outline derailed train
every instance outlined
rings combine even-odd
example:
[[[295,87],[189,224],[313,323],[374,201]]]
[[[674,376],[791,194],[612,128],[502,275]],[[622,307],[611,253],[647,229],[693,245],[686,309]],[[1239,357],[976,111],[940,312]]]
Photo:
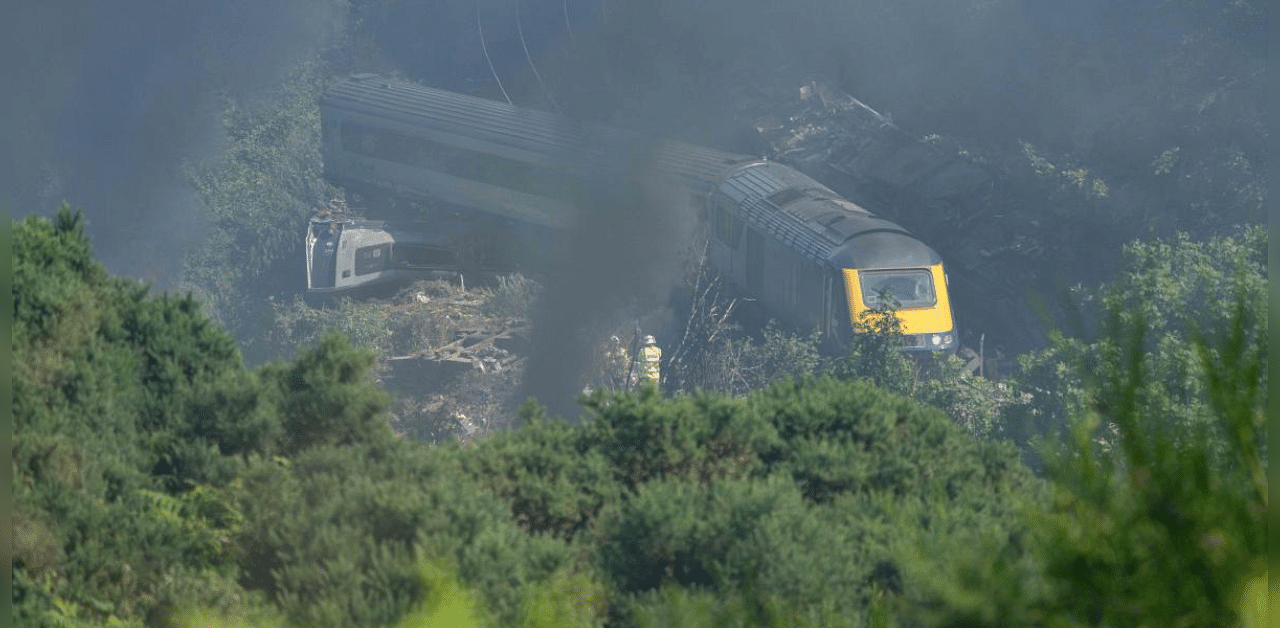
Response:
[[[904,350],[952,351],[958,342],[942,259],[898,225],[878,217],[811,178],[787,166],[753,157],[675,142],[645,143],[629,133],[536,111],[369,74],[352,76],[331,87],[320,100],[325,177],[359,197],[382,200],[383,222],[329,214],[312,218],[306,239],[308,291],[335,294],[435,270],[508,270],[549,251],[577,219],[584,181],[599,174],[599,164],[643,144],[656,177],[695,212],[707,233],[709,263],[740,291],[754,298],[767,313],[798,329],[817,329],[837,343],[853,334],[854,324],[866,310],[893,306],[905,332]],[[413,216],[392,217],[395,202],[413,205]]]

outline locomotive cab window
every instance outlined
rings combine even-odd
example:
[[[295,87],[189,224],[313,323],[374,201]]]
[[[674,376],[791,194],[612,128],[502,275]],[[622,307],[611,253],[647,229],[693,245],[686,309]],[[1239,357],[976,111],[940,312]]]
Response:
[[[390,243],[364,247],[356,250],[354,258],[354,268],[356,276],[379,272],[387,268],[390,257],[391,247]]]
[[[876,308],[908,309],[930,307],[938,303],[931,276],[927,269],[916,270],[868,271],[860,273],[863,302],[869,307]]]

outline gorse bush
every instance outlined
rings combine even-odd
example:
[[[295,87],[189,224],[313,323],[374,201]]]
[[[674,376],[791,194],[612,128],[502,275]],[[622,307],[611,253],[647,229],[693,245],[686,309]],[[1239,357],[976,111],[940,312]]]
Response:
[[[347,337],[354,346],[381,354],[386,354],[392,350],[394,332],[391,312],[385,305],[377,303],[363,303],[344,298],[326,307],[313,307],[305,302],[300,295],[287,303],[273,303],[274,316],[273,343],[279,347],[277,353],[284,353],[288,348],[315,344],[325,333],[338,333]]]
[[[109,277],[92,257],[81,216],[64,206],[51,221],[32,216],[15,225],[13,365],[14,403],[14,512],[20,525],[14,557],[14,618],[20,625],[49,626],[65,621],[138,623],[185,584],[197,580],[218,583],[203,600],[213,601],[216,589],[237,589],[225,571],[217,538],[228,523],[199,507],[195,500],[165,492],[176,485],[185,490],[192,458],[202,458],[215,441],[202,439],[190,410],[205,381],[231,377],[241,366],[232,338],[208,322],[190,297],[151,296],[143,286]]]
[[[247,371],[230,336],[209,321],[193,298],[150,294],[144,286],[108,277],[91,255],[81,216],[64,207],[51,222],[33,216],[15,226],[14,421],[15,516],[20,531],[14,557],[15,619],[22,625],[43,626],[76,621],[125,625],[161,622],[176,605],[197,603],[223,609],[249,609],[259,604],[238,582],[235,561],[247,548],[234,540],[247,524],[233,489],[253,461],[295,455],[318,446],[386,442],[392,437],[384,416],[385,394],[370,385],[366,376],[372,357],[331,336],[290,364],[272,364],[256,372]]]
[[[541,286],[534,280],[517,273],[517,274],[499,276],[495,287],[489,289],[482,305],[482,310],[486,315],[501,318],[528,320],[535,301],[541,290]]]
[[[1247,361],[1268,346],[1267,311],[1266,232],[1254,226],[1235,236],[1194,242],[1182,235],[1169,241],[1137,242],[1126,247],[1127,267],[1111,284],[1092,290],[1079,289],[1075,294],[1077,314],[1069,332],[1052,332],[1047,349],[1020,357],[1018,369],[1011,379],[1011,400],[997,429],[1002,435],[1026,444],[1040,434],[1054,433],[1064,437],[1073,417],[1094,410],[1101,403],[1102,381],[1128,369],[1128,343],[1136,333],[1141,335],[1140,353],[1143,377],[1132,392],[1137,413],[1167,418],[1151,428],[1170,429],[1180,424],[1180,438],[1195,438],[1200,429],[1217,434],[1208,385],[1215,374],[1205,369],[1204,350],[1222,360],[1221,343],[1237,324],[1244,326],[1239,358]],[[1213,438],[1209,444],[1214,456],[1225,455],[1225,442]]]
[[[1051,487],[1050,501],[1021,507],[1029,526],[1018,545],[991,538],[972,541],[978,552],[961,550],[942,576],[932,575],[933,601],[919,609],[918,618],[930,625],[953,626],[1041,625],[1086,626],[1262,625],[1254,607],[1262,594],[1256,584],[1266,578],[1267,456],[1265,414],[1267,374],[1265,300],[1259,230],[1250,230],[1238,241],[1220,240],[1201,245],[1180,239],[1171,244],[1136,245],[1129,250],[1139,266],[1105,294],[1102,339],[1088,343],[1059,336],[1046,354],[1062,358],[1055,371],[1067,394],[1048,383],[1028,394],[1046,396],[1033,406],[1067,422],[1066,439],[1044,438],[1037,447]],[[1179,284],[1168,293],[1197,296],[1181,310],[1145,287],[1162,280]],[[1223,317],[1211,328],[1200,327],[1194,314],[1210,310]],[[918,564],[921,574],[937,567],[933,561]],[[1046,365],[1044,353],[1030,364]]]
[[[899,354],[890,334],[860,336],[862,362],[844,364],[848,378],[784,378],[738,398],[708,393],[663,398],[653,386],[627,394],[585,396],[586,419],[575,427],[528,403],[521,412],[523,427],[468,446],[429,446],[393,435],[387,421],[388,396],[369,380],[373,355],[329,334],[293,359],[247,370],[229,337],[208,322],[193,299],[161,295],[108,276],[91,258],[80,217],[64,209],[51,221],[29,217],[14,229],[14,618],[21,626],[180,626],[198,624],[304,626],[418,626],[448,622],[488,626],[885,626],[898,619],[921,625],[1204,625],[1243,619],[1264,578],[1266,326],[1259,315],[1257,282],[1241,279],[1225,327],[1198,330],[1122,312],[1103,319],[1104,340],[1054,345],[1044,356],[1087,356],[1088,362],[1060,361],[1053,372],[1070,385],[1060,397],[1050,388],[1015,391],[1032,398],[1016,410],[1047,408],[1070,419],[1069,440],[1041,445],[1045,481],[1032,476],[1012,443],[973,437],[990,414],[952,416],[876,384],[892,383]],[[1170,329],[1188,329],[1194,388],[1156,382]],[[909,392],[955,409],[980,404],[984,391],[969,397],[912,380]],[[769,354],[810,369],[806,340],[778,333]],[[1196,393],[1185,412],[1161,414],[1171,390]]]
[[[184,165],[185,175],[195,192],[203,216],[202,244],[184,259],[183,285],[200,296],[215,318],[241,340],[253,364],[281,357],[267,335],[272,329],[272,306],[268,296],[294,294],[304,283],[302,239],[309,217],[340,193],[322,178],[320,115],[316,103],[328,79],[324,62],[308,61],[296,67],[272,102],[251,104],[226,96],[220,104],[222,128],[227,140],[226,150],[212,158]]]

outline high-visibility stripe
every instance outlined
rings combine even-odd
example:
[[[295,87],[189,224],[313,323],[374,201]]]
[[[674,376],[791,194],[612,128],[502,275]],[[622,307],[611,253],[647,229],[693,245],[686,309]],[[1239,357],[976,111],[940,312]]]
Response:
[[[657,383],[659,380],[660,373],[661,351],[659,347],[652,345],[642,347],[641,356],[641,368],[640,377],[642,381],[649,381]]]

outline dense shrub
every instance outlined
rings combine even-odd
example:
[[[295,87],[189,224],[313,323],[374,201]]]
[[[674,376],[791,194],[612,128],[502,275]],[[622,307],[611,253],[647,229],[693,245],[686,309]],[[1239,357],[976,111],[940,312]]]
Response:
[[[651,391],[594,400],[594,417],[583,426],[584,439],[607,456],[618,480],[629,489],[623,500],[602,510],[598,520],[600,566],[619,590],[639,594],[670,584],[713,591],[722,605],[744,592],[767,594],[805,618],[820,623],[831,616],[862,617],[877,596],[888,593],[914,600],[913,582],[906,581],[905,564],[934,537],[969,529],[1018,531],[1014,508],[1018,499],[1035,499],[1044,493],[1009,445],[977,442],[942,413],[862,383],[827,379],[778,383],[737,402],[713,396],[660,400]]]
[[[1094,362],[1063,361],[1057,371],[1071,386],[1060,411],[1080,410],[1067,449],[1044,449],[1049,485],[1033,478],[1009,443],[980,440],[945,413],[874,384],[894,372],[892,336],[866,336],[873,370],[836,378],[783,379],[741,398],[704,393],[665,399],[655,389],[583,398],[588,416],[579,427],[548,418],[536,404],[522,410],[523,427],[472,446],[427,446],[393,436],[386,420],[387,396],[368,380],[372,356],[331,335],[293,360],[247,371],[227,335],[210,325],[190,298],[149,295],[145,288],[107,277],[89,256],[80,218],[65,210],[51,223],[34,217],[18,225],[15,241],[14,618],[23,625],[180,625],[211,616],[307,626],[375,626],[465,617],[485,625],[638,626],[669,624],[840,626],[885,625],[892,615],[933,625],[1069,625],[1202,624],[1239,615],[1242,596],[1261,582],[1266,453],[1263,422],[1266,329],[1253,306],[1261,285],[1249,273],[1233,274],[1235,300],[1201,299],[1231,322],[1190,344],[1186,390],[1151,380],[1171,336],[1193,328],[1161,309],[1132,311],[1127,300],[1109,301],[1108,340],[1074,345]],[[1162,415],[1168,396],[1189,392],[1189,408]],[[972,403],[920,385],[912,393],[942,395],[943,405]],[[794,364],[805,364],[805,351],[781,351]],[[1150,259],[1184,256],[1186,244]]]
[[[384,415],[385,395],[366,380],[371,357],[332,337],[291,364],[273,364],[254,374],[245,369],[231,336],[209,321],[191,296],[151,295],[146,287],[108,276],[91,255],[81,216],[65,207],[50,221],[33,216],[16,225],[14,253],[14,488],[18,535],[14,561],[15,615],[25,625],[42,626],[70,622],[163,623],[176,606],[195,603],[215,608],[245,610],[258,604],[236,581],[236,560],[244,548],[230,540],[241,532],[244,519],[230,491],[249,462],[327,444],[379,442],[391,439]]]
[[[480,591],[498,625],[509,625],[518,618],[530,588],[573,562],[574,548],[550,537],[525,534],[512,520],[508,504],[458,471],[450,449],[429,450],[413,442],[395,441],[355,447],[317,447],[298,456],[286,465],[263,460],[246,474],[239,495],[245,521],[239,542],[246,548],[242,565],[246,586],[266,591],[295,624],[310,626],[370,626],[391,623],[426,597],[415,575],[419,557],[451,566],[464,582]]]
[[[1244,310],[1238,310],[1217,347],[1200,345],[1201,366],[1206,372],[1207,409],[1195,424],[1148,412],[1141,399],[1147,381],[1144,335],[1139,327],[1114,340],[1121,348],[1118,369],[1104,371],[1088,393],[1095,405],[1074,416],[1069,442],[1042,444],[1046,473],[1053,483],[1049,507],[1028,504],[1021,508],[1030,525],[1022,543],[1009,546],[997,538],[971,538],[970,549],[960,548],[938,576],[936,562],[918,567],[923,578],[931,581],[932,603],[917,609],[920,619],[942,626],[1052,625],[1075,626],[1192,625],[1237,625],[1237,619],[1261,620],[1251,608],[1261,594],[1255,583],[1265,581],[1266,496],[1264,422],[1264,356],[1243,346],[1249,336]],[[1110,440],[1098,439],[1099,428],[1108,422],[1116,426]]]
[[[510,515],[514,523],[531,535],[544,534],[569,540],[589,530],[601,507],[621,499],[622,489],[616,480],[611,466],[599,450],[584,446],[581,431],[562,421],[545,417],[539,406],[529,405],[522,409],[524,428],[495,435],[478,443],[459,460],[463,472],[510,504]]]
[[[199,600],[215,605],[223,592],[239,595],[226,570],[219,538],[232,523],[201,504],[206,494],[167,493],[176,484],[173,462],[184,450],[211,446],[217,435],[193,445],[185,411],[205,381],[232,376],[242,368],[231,337],[208,322],[190,297],[151,296],[145,287],[110,277],[92,257],[81,215],[64,206],[51,221],[31,216],[14,227],[14,496],[19,535],[13,562],[15,617],[28,626],[54,625],[62,621],[115,621],[135,625],[171,599],[186,583],[201,581],[211,585]]]
[[[1259,583],[1265,581],[1266,479],[1266,428],[1267,346],[1265,234],[1255,227],[1236,236],[1196,244],[1183,236],[1168,242],[1136,243],[1126,249],[1130,266],[1108,288],[1085,293],[1084,322],[1096,325],[1096,341],[1056,335],[1049,348],[1023,360],[1012,416],[1024,422],[1006,425],[1014,434],[1042,434],[1035,451],[1052,488],[1050,501],[1020,507],[1029,529],[1017,545],[975,535],[950,563],[922,563],[920,576],[932,581],[932,603],[918,608],[920,621],[946,626],[1053,625],[1074,626],[1207,625],[1262,625],[1252,608],[1260,599]]]
[[[1267,348],[1267,235],[1263,228],[1252,226],[1235,235],[1196,243],[1184,235],[1166,241],[1136,242],[1126,247],[1127,267],[1110,284],[1094,289],[1077,288],[1073,293],[1078,313],[1076,322],[1064,332],[1053,332],[1048,348],[1022,357],[1012,383],[1013,402],[1003,413],[998,431],[1025,444],[1042,434],[1064,435],[1073,418],[1099,407],[1104,383],[1129,370],[1128,341],[1140,334],[1139,358],[1144,377],[1134,385],[1131,400],[1142,415],[1165,418],[1150,425],[1152,429],[1186,428],[1175,430],[1184,438],[1192,438],[1200,430],[1216,433],[1208,386],[1214,374],[1206,370],[1202,350],[1222,359],[1221,344],[1233,324],[1242,326],[1243,339],[1237,359],[1252,360]],[[1215,439],[1210,444],[1212,456],[1226,455],[1225,442]],[[1116,433],[1106,424],[1096,437],[1114,442]],[[1258,374],[1265,389],[1266,369]]]

